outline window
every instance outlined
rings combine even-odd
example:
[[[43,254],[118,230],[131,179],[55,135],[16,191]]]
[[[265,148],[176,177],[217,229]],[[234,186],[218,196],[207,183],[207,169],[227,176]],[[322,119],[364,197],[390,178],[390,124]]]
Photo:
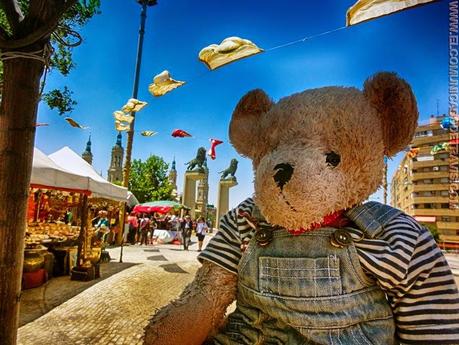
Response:
[[[442,183],[449,183],[449,178],[441,178],[440,181]]]
[[[442,222],[449,222],[450,221],[450,217],[446,216],[442,216],[441,219]]]
[[[440,194],[442,196],[449,196],[449,191],[441,191]]]

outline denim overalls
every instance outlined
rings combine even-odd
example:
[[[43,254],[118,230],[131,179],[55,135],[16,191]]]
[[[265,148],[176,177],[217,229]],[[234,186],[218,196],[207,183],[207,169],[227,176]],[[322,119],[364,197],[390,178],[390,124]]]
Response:
[[[337,229],[326,227],[294,236],[283,229],[273,231],[272,241],[265,247],[258,246],[254,235],[239,262],[237,308],[228,318],[227,325],[212,339],[215,344],[338,344],[342,345],[357,344],[395,344],[395,327],[391,309],[383,291],[363,272],[353,241],[341,249],[331,245],[330,238]],[[361,237],[374,238],[387,222],[399,215],[400,211],[378,203],[371,202],[354,208],[347,212],[346,216],[354,222],[361,231]],[[358,240],[353,233],[352,240]]]

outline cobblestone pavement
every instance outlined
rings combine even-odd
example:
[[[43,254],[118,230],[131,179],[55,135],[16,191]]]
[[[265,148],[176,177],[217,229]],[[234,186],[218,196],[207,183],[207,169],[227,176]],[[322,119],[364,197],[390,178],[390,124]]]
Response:
[[[155,310],[179,295],[182,290],[193,278],[199,264],[196,260],[196,243],[194,243],[187,252],[183,251],[180,246],[174,245],[139,246],[127,246],[123,248],[123,262],[139,263],[98,283],[82,292],[38,319],[20,328],[18,332],[18,345],[65,345],[70,344],[99,345],[141,344],[144,326]],[[110,256],[118,261],[120,249],[116,248],[110,250]]]
[[[22,326],[40,317],[59,305],[80,293],[88,288],[113,275],[136,264],[133,263],[121,263],[112,261],[112,262],[101,265],[101,278],[90,281],[71,281],[69,276],[54,277],[40,287],[26,290],[23,290],[21,294],[20,313],[19,325]]]

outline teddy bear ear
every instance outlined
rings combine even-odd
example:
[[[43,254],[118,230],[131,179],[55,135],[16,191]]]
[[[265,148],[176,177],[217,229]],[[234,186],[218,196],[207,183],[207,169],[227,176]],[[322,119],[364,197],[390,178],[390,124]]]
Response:
[[[386,72],[381,72],[367,79],[364,84],[364,96],[369,100],[371,104],[377,111],[382,121],[383,136],[385,147],[385,154],[388,156],[393,156],[407,146],[412,140],[417,123],[418,115],[416,100],[409,84],[394,73]]]
[[[273,102],[263,90],[259,89],[255,89],[243,96],[237,105],[233,113],[229,129],[229,137],[232,144],[240,154],[252,158],[254,157],[255,150],[257,149],[256,140],[262,136],[260,132],[260,117],[265,113],[273,106]]]

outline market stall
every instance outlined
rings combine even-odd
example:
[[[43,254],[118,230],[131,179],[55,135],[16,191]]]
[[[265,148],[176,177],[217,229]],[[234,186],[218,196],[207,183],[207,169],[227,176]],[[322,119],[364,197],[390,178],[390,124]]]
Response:
[[[82,268],[83,279],[91,279],[97,276],[98,264],[101,253],[100,243],[93,243],[94,228],[89,221],[92,217],[92,212],[97,212],[102,200],[106,200],[104,204],[118,205],[128,201],[127,189],[114,185],[105,180],[87,163],[74,152],[67,147],[53,154],[53,158],[35,148],[34,154],[28,212],[28,224],[26,234],[24,273],[24,288],[37,286],[49,277],[55,275],[73,274],[72,268]],[[92,206],[87,199],[96,201]],[[113,216],[118,216],[114,211]]]

